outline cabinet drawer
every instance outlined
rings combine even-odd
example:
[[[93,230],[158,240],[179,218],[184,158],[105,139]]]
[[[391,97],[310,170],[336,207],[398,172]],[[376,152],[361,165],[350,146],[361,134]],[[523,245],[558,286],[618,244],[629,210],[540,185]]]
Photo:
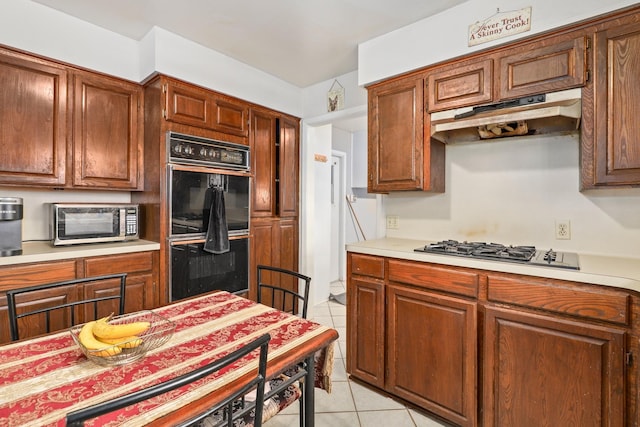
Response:
[[[393,260],[389,260],[389,280],[396,282],[409,284],[417,286],[475,298],[478,294],[479,276],[475,273],[448,268],[437,267],[422,263],[415,263]]]
[[[373,277],[381,279],[384,279],[384,259],[379,257],[356,254],[351,254],[351,272],[355,274]]]
[[[109,274],[147,272],[152,270],[153,261],[151,252],[143,252],[139,253],[127,254],[84,259],[85,277]]]
[[[546,279],[537,279],[529,277],[488,276],[488,300],[494,302],[512,304],[535,309],[540,309],[551,312],[575,316],[587,319],[598,320],[624,325],[629,324],[630,295],[625,292],[598,288],[571,282]]]
[[[7,290],[26,287],[43,284],[75,279],[77,272],[75,261],[59,261],[61,262],[42,263],[5,267],[0,269],[0,290]]]

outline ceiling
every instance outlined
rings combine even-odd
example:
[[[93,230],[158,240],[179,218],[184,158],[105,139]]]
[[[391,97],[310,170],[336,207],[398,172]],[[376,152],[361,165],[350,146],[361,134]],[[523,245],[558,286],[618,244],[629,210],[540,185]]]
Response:
[[[358,44],[443,11],[468,0],[180,0],[32,0],[135,40],[141,40],[152,27],[157,26],[231,57],[301,88],[339,76],[357,69],[357,48]]]

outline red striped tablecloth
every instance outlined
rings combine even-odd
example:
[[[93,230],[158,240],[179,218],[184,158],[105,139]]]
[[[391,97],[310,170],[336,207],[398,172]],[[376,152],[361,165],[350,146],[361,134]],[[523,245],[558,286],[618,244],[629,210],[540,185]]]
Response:
[[[68,331],[0,346],[0,426],[64,426],[65,413],[134,391],[192,370],[224,355],[267,332],[272,336],[269,346],[269,361],[285,359],[302,347],[308,348],[311,342],[321,348],[316,366],[316,385],[326,389],[330,389],[330,368],[333,342],[337,337],[336,331],[326,327],[225,292],[219,292],[171,304],[153,311],[177,323],[176,331],[168,343],[148,353],[143,359],[122,366],[102,367],[87,360],[74,343]],[[251,362],[244,359],[231,368],[173,392],[96,419],[94,426],[139,426],[176,411],[191,402],[216,391],[255,368],[257,352]]]

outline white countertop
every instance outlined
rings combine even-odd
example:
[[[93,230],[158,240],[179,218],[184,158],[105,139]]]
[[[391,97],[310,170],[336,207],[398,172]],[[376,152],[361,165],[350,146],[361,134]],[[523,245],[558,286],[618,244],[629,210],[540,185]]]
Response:
[[[585,254],[579,254],[580,270],[573,270],[540,266],[530,266],[521,264],[495,261],[471,259],[462,257],[415,252],[414,249],[422,247],[431,241],[391,238],[384,238],[354,243],[346,245],[347,251],[366,254],[447,265],[549,278],[609,286],[633,290],[640,292],[640,259],[600,256]]]
[[[129,253],[156,250],[160,250],[160,244],[155,242],[144,240],[136,240],[132,241],[107,243],[98,243],[53,247],[48,241],[32,242],[26,242],[22,244],[23,253],[19,255],[0,257],[0,266],[5,266],[19,264],[60,260],[75,258]]]

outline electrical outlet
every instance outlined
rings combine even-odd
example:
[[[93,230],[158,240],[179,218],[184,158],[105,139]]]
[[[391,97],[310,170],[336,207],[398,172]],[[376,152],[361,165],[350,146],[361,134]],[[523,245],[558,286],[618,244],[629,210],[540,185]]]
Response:
[[[571,236],[570,221],[568,220],[563,220],[559,221],[556,221],[555,225],[555,229],[556,239],[561,240],[570,240]]]
[[[399,217],[397,216],[387,216],[386,219],[386,228],[389,229],[398,229],[399,227]]]

